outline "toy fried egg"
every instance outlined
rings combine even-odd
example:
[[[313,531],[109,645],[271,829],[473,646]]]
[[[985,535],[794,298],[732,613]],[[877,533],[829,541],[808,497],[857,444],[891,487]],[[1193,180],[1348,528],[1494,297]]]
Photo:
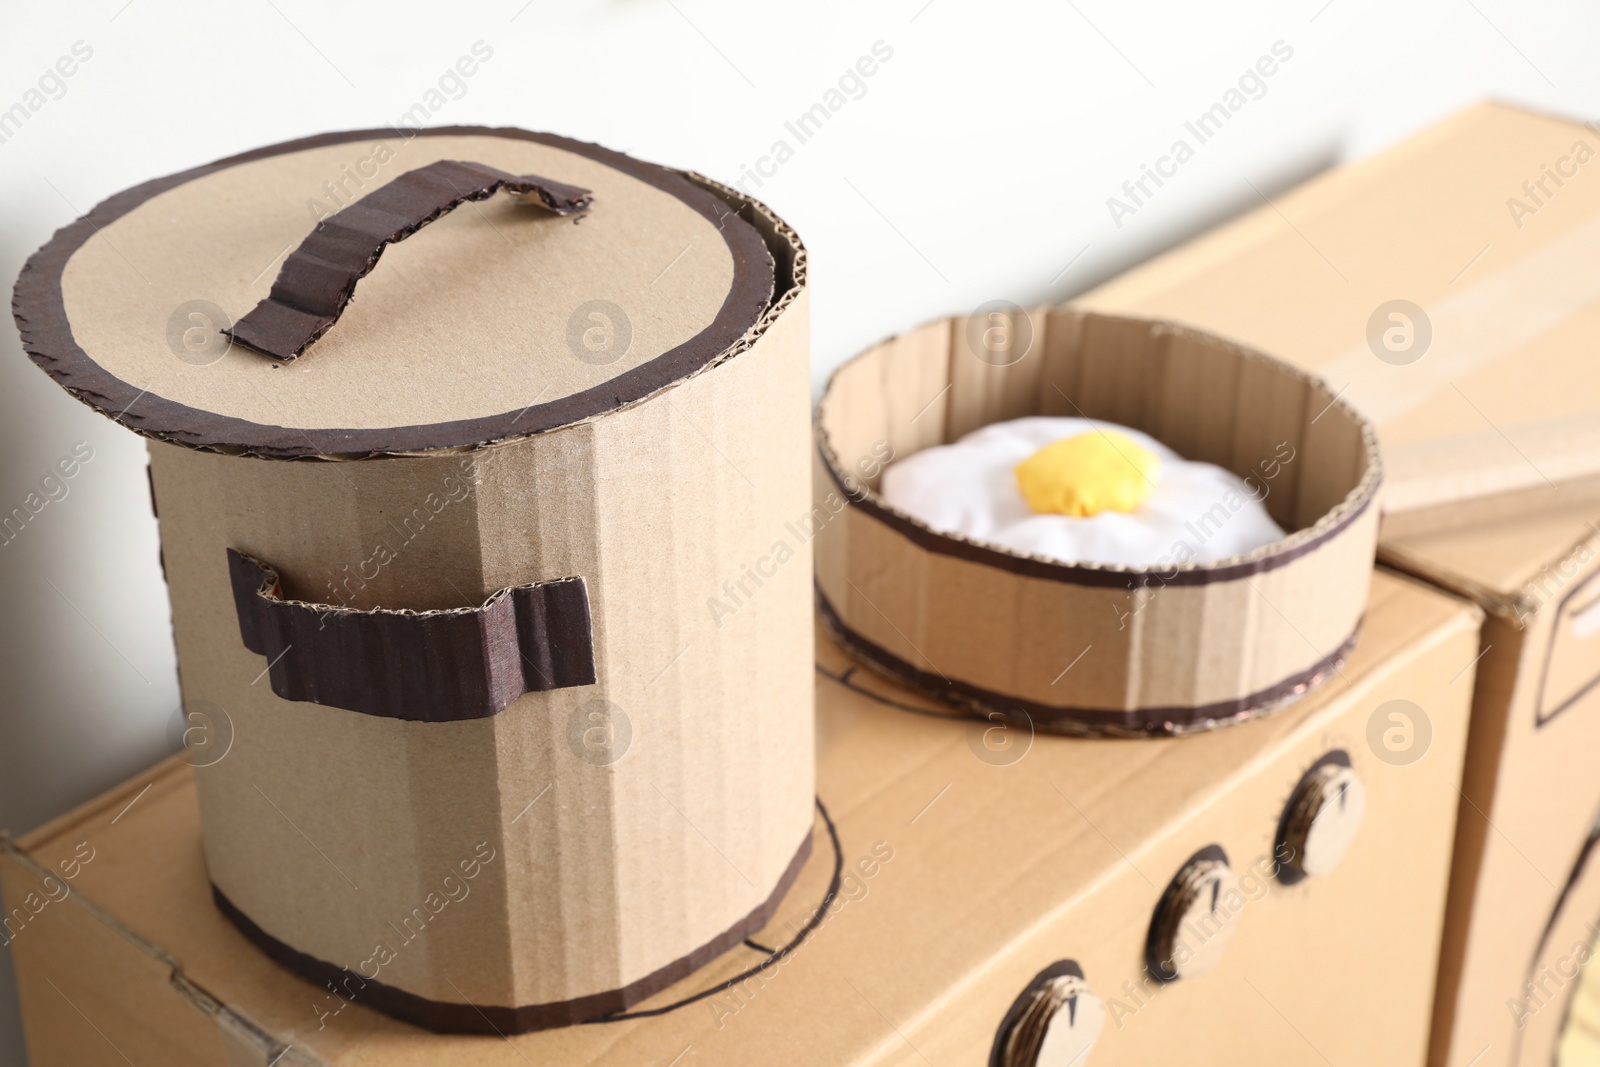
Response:
[[[937,530],[1064,562],[1149,567],[1212,562],[1250,552],[1287,536],[1266,512],[1262,495],[1239,476],[1214,464],[1187,460],[1147,434],[1111,423],[1081,418],[1035,416],[987,425],[951,444],[928,447],[890,465],[883,474],[882,494],[886,501]]]

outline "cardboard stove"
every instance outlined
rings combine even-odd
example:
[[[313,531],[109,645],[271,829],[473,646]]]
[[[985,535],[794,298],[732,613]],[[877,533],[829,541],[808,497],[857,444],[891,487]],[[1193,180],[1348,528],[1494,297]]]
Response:
[[[446,128],[401,137],[391,130],[333,134],[266,148],[145,184],[109,199],[36,252],[17,283],[14,308],[28,354],[71,394],[146,437],[191,742],[214,753],[197,771],[207,875],[217,907],[268,954],[308,978],[431,1029],[511,1032],[576,1022],[625,1009],[764,927],[810,851],[814,812],[810,556],[799,549],[731,619],[708,613],[705,602],[809,512],[805,255],[796,235],[765,208],[713,183],[572,140],[508,129]],[[324,190],[342,189],[354,202],[331,214]]]
[[[959,319],[890,342],[840,371],[818,415],[818,499],[805,499],[803,254],[771,214],[700,180],[706,212],[665,205],[606,228],[640,165],[591,148],[507,131],[437,131],[404,146],[405,176],[460,159],[417,180],[425,203],[366,230],[398,235],[466,200],[350,287],[375,260],[369,233],[321,249],[300,199],[362,139],[286,146],[116,198],[46,248],[18,288],[25,339],[68,388],[146,433],[176,426],[151,455],[187,697],[207,743],[231,722],[229,745],[152,777],[150,816],[131,787],[6,849],[6,898],[24,901],[14,945],[35,1054],[71,1063],[129,1054],[168,1063],[638,1061],[1062,1064],[1150,1062],[1417,1062],[1426,1048],[1481,611],[1371,567],[1380,465],[1371,424],[1334,389],[1244,346],[1182,326],[1060,309],[1022,314],[1035,340],[1015,359]],[[1281,442],[1300,456],[1270,507],[1291,537],[1249,557],[1164,571],[1052,566],[920,530],[877,500],[872,462],[1050,405],[1048,384],[1090,415],[1141,427],[1246,476]],[[673,256],[740,245],[741,215],[772,257],[770,289],[745,287],[738,250],[666,299],[636,270],[624,295],[571,280],[597,261],[624,275],[643,232]],[[467,516],[413,566],[339,565],[445,474],[471,478]],[[706,609],[804,515],[817,532],[819,615],[870,672],[824,645],[818,699],[822,767],[813,822],[808,620],[807,544],[746,583],[732,613]],[[175,273],[161,310],[89,236],[125,219]],[[170,254],[195,240],[188,218],[224,219],[268,266],[290,252],[269,292],[254,266]],[[1074,636],[1107,641],[1104,664],[1048,689],[1030,654]],[[381,671],[410,633],[455,657],[448,670]],[[653,376],[730,308],[741,329],[670,377]],[[116,323],[130,315],[172,346],[136,362]],[[114,819],[146,831],[101,854],[90,830]],[[1380,740],[1397,720],[1428,733],[1399,760]],[[935,686],[920,637],[963,667]],[[426,337],[427,356],[394,368],[397,338]],[[355,393],[369,425],[327,430]],[[238,342],[203,376],[220,320]],[[489,1036],[430,1036],[380,1013]],[[484,271],[482,236],[514,227]],[[1086,608],[1123,627],[1079,634]],[[326,368],[326,388],[275,384]],[[1050,736],[1048,732],[1133,735],[1115,742]],[[236,205],[260,199],[272,209],[240,221]],[[502,187],[536,202],[476,201]],[[252,941],[314,983],[244,949]]]
[[[273,964],[210,904],[191,751],[0,849],[0,889],[25,920],[7,927],[34,1065],[199,1067],[604,1064],[1012,1066],[1041,1044],[1040,1065],[1420,1063],[1424,1057],[1481,613],[1468,603],[1381,570],[1372,576],[1361,638],[1350,658],[1324,685],[1273,717],[1185,737],[1106,741],[1057,736],[974,719],[863,668],[823,636],[817,658],[818,790],[832,823],[817,823],[811,857],[765,930],[617,1019],[517,1036],[429,1034]],[[1398,705],[1426,712],[1432,742],[1409,764],[1379,759],[1368,740],[1375,714]],[[1183,975],[1164,983],[1148,974],[1152,934]],[[425,953],[452,933],[429,927],[399,951]],[[521,822],[550,826],[563,815],[541,803]],[[499,906],[473,887],[462,910]],[[804,930],[810,934],[786,955],[772,956]],[[417,900],[382,916],[399,924]]]
[[[1437,1067],[1571,1064],[1600,1031],[1595,996],[1580,997],[1600,918],[1600,620],[1600,367],[1594,353],[1600,306],[1600,139],[1594,125],[1499,104],[1480,104],[1364,162],[1330,172],[1086,295],[1074,304],[1085,312],[1165,317],[1267,350],[1314,371],[1378,424],[1386,475],[1379,560],[1479,603],[1485,612],[1430,1061]]]

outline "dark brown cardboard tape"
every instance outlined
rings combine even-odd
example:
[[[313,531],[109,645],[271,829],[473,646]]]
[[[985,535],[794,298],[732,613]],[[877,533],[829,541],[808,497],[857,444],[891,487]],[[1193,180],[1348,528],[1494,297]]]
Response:
[[[241,932],[271,958],[314,984],[343,992],[338,995],[426,1029],[443,1033],[476,1033],[505,1035],[592,1022],[605,1022],[682,979],[766,927],[813,852],[813,834],[809,831],[770,896],[731,928],[704,945],[621,988],[559,1002],[517,1006],[479,1005],[432,1000],[363,976],[300,951],[267,933],[213,885],[212,894],[216,906]],[[839,873],[836,869],[823,909],[836,892]],[[837,858],[842,858],[835,833],[834,844]],[[815,919],[801,934],[815,928]]]
[[[480,606],[447,611],[359,610],[280,599],[278,573],[261,562],[229,548],[228,563],[242,641],[247,649],[267,657],[272,691],[283,698],[406,720],[440,722],[495,716],[524,693],[595,684],[596,676],[587,585],[581,576],[499,590]]]
[[[386,245],[406,238],[468,200],[484,200],[501,189],[531,197],[558,217],[587,211],[591,201],[590,191],[534,175],[514,175],[486,164],[442,159],[410,171],[323,220],[285,260],[267,297],[223,333],[252,348],[283,361],[294,360],[333,326],[353,296],[357,282],[375,267]]]
[[[1360,624],[1337,649],[1307,668],[1266,689],[1231,700],[1192,706],[1162,706],[1128,710],[1046,705],[926,672],[850,629],[818,587],[815,594],[819,617],[829,634],[855,657],[894,679],[976,716],[991,718],[998,714],[1011,724],[1075,736],[1142,737],[1187,734],[1245,721],[1273,712],[1318,685],[1329,673],[1337,671],[1354,651]]]

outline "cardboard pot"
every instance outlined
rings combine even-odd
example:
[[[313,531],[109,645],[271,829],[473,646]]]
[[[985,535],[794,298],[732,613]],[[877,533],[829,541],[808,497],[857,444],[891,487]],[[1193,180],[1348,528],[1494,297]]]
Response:
[[[1042,729],[1085,735],[1179,734],[1242,721],[1278,709],[1336,672],[1355,642],[1374,554],[1381,472],[1374,429],[1319,380],[1278,360],[1198,332],[1158,322],[1086,314],[1066,308],[1012,309],[932,323],[873,348],[836,371],[817,410],[819,521],[826,520],[817,540],[817,599],[824,623],[856,657],[890,675],[979,714],[1030,722]],[[888,504],[877,491],[886,464],[990,423],[1030,415],[1083,416],[1144,430],[1189,459],[1211,462],[1239,474],[1289,536],[1246,555],[1201,565],[1181,558],[1152,568],[1052,561],[938,531]],[[1222,499],[1190,523],[1200,534],[1226,522],[1243,501]]]
[[[806,511],[807,327],[804,248],[770,211],[712,183],[575,141],[503,128],[334,133],[253,152],[146,184],[108,200],[37,252],[18,281],[14,307],[29,355],[71,393],[148,438],[193,763],[197,764],[207,867],[218,907],[264,950],[322,987],[433,1029],[507,1032],[570,1024],[624,1009],[761,928],[803,863],[813,833],[810,550],[797,542],[761,590],[729,618],[707,610],[707,598],[781,538],[784,522]]]

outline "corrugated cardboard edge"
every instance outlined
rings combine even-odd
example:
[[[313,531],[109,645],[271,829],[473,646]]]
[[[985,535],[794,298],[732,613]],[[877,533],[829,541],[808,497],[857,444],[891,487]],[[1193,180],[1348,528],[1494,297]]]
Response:
[[[716,321],[698,337],[598,387],[530,409],[510,434],[503,416],[423,426],[364,430],[307,430],[267,426],[202,412],[144,392],[106,372],[75,342],[62,300],[60,278],[73,253],[105,225],[164,191],[224,168],[290,152],[386,135],[390,130],[359,130],[324,134],[268,146],[145,183],[108,198],[83,217],[61,229],[26,262],[13,291],[12,312],[29,357],[77,399],[139,434],[191,448],[270,459],[345,459],[471,450],[580,424],[642,402],[745,351],[790,301],[783,298],[803,286],[805,252],[794,232],[763,205],[697,175],[656,166],[589,143],[512,128],[438,127],[415,131],[416,136],[494,135],[533,141],[592,158],[673,193],[720,228],[735,260],[735,281]],[[774,259],[789,259],[789,291],[773,273]],[[775,241],[790,246],[777,256],[769,245]],[[157,424],[179,426],[192,421],[192,428],[160,429]]]
[[[808,254],[797,232],[763,202],[694,171],[681,171],[683,177],[721,200],[761,235],[774,259],[775,274],[772,304],[749,333],[711,365],[716,366],[749,349],[755,342],[798,298],[808,285]]]

